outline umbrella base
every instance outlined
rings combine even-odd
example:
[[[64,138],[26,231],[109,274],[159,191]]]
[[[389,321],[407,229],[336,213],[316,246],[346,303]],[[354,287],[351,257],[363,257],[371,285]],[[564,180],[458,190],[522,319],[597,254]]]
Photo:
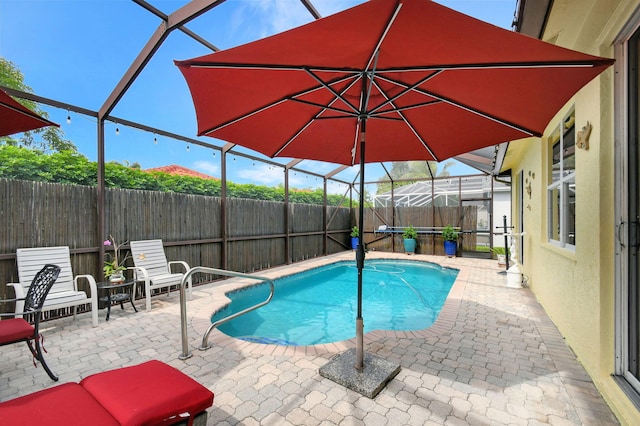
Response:
[[[364,353],[364,368],[360,370],[355,369],[356,353],[355,349],[351,349],[336,356],[329,362],[320,368],[319,372],[321,376],[333,381],[367,397],[373,399],[384,387],[389,381],[399,373],[401,369],[400,365],[391,363],[389,361],[370,354]]]

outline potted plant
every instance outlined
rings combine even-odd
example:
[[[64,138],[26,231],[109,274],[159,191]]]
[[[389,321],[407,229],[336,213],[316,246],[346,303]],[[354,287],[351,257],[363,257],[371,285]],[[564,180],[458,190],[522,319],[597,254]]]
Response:
[[[350,237],[351,235],[351,245],[352,249],[356,249],[359,243],[359,234],[360,236],[359,230],[357,226],[353,226],[351,232]]]
[[[452,225],[446,225],[442,230],[442,234],[444,242],[444,246],[445,254],[449,257],[453,257],[456,255],[457,247],[457,242],[459,233],[454,229]]]
[[[417,232],[412,226],[404,227],[403,234],[403,238],[405,250],[406,253],[409,254],[415,253],[416,245]]]
[[[123,265],[129,257],[128,253],[123,259],[120,255],[120,248],[122,244],[118,244],[112,236],[109,236],[109,239],[105,240],[103,244],[106,246],[113,246],[114,249],[113,254],[107,252],[106,254],[110,259],[109,261],[105,261],[103,269],[105,278],[108,278],[112,282],[120,282],[124,281],[124,272],[127,268]]]
[[[506,264],[506,260],[507,250],[503,247],[494,247],[490,248],[491,252],[495,254],[498,261],[498,265],[501,266],[505,266]]]

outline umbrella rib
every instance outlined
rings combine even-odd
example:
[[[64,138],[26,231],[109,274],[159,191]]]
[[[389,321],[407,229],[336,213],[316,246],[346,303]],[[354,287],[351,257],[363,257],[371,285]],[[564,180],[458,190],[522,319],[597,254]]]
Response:
[[[355,113],[359,113],[358,109],[355,107],[348,101],[339,93],[332,87],[321,79],[313,72],[309,69],[305,67],[304,70],[306,72],[314,79],[323,87],[334,95],[336,98],[341,100],[352,109]],[[358,80],[356,78],[354,82]],[[333,81],[332,84],[336,84]]]
[[[391,27],[395,21],[402,7],[402,3],[399,3],[394,10],[387,23],[384,30],[380,36],[376,45],[374,48],[365,68],[363,69],[368,70],[372,63],[375,61],[380,49],[381,45],[385,39]]]
[[[584,60],[562,61],[534,62],[504,62],[482,63],[443,64],[408,66],[397,68],[391,68],[379,69],[377,73],[421,72],[439,70],[454,70],[501,69],[524,68],[526,69],[539,68],[560,68],[565,67],[576,68],[585,67],[606,66],[611,64],[612,60],[607,59],[603,60]],[[361,69],[346,67],[342,68],[307,65],[283,64],[232,63],[218,62],[209,61],[205,62],[194,62],[184,61],[177,63],[181,66],[188,66],[194,68],[247,69],[262,70],[271,70],[298,71],[302,70],[357,74],[362,73]],[[369,60],[368,67],[373,60],[376,49]]]
[[[362,104],[361,105],[361,113],[363,117],[369,116],[367,109],[371,94],[371,90],[373,86],[376,69],[379,56],[379,52],[377,49],[374,54],[374,59],[373,68],[371,71],[369,78],[368,86],[365,91],[363,83],[363,89],[364,99],[361,99]],[[363,72],[363,79],[365,78],[365,74]]]
[[[221,129],[269,109],[285,102],[288,100],[299,100],[294,97],[306,95],[324,87],[324,85],[320,85],[305,90],[274,101],[267,105],[261,107],[242,115],[203,131],[199,134],[204,135],[208,135],[213,132]],[[331,84],[336,84],[351,79],[352,75],[351,76],[343,77],[331,82]]]
[[[368,115],[368,118],[373,118],[378,120],[399,121],[405,121],[400,118],[388,117],[383,116],[382,114],[389,113],[396,113],[401,110],[403,109],[401,108],[396,109],[398,110],[389,111],[384,113],[380,113],[376,115]],[[320,117],[317,119],[336,119],[341,118],[343,117]],[[347,118],[352,118],[350,117],[344,117]]]
[[[214,62],[210,61],[204,62],[193,62],[189,63],[188,60],[185,64],[179,63],[179,65],[194,68],[221,69],[231,69],[229,70],[239,69],[257,70],[296,71],[309,70],[342,73],[360,74],[362,70],[355,68],[351,68],[347,67],[343,68],[301,65],[289,64],[285,65],[275,64],[238,63],[220,62]]]
[[[202,135],[208,135],[215,131],[222,129],[228,126],[250,117],[271,108],[283,103],[288,99],[284,98],[257,109],[228,121],[201,132]]]
[[[474,114],[503,125],[527,134],[531,136],[540,136],[539,132],[524,127],[499,118],[453,100],[437,94],[418,88],[413,88],[413,90],[421,94],[432,97],[455,107],[465,110]],[[390,79],[386,77],[379,76],[379,78],[391,83],[406,87],[408,87],[408,85],[402,82]]]
[[[335,92],[335,90],[320,80],[321,86],[317,87],[314,91],[323,87],[329,88],[330,92],[334,93],[334,99],[326,105],[319,105],[322,109],[313,117],[298,131],[276,151],[273,156],[277,156],[285,149],[308,127],[312,124],[314,120],[322,118],[319,116],[325,112],[328,109],[336,110],[330,107],[334,103],[339,99],[351,106],[351,104],[345,101],[342,95],[350,89],[360,78],[356,78],[339,93]],[[332,84],[348,80],[352,77],[345,77],[332,82]],[[293,98],[291,100],[305,103],[308,102]],[[345,113],[350,114],[347,110]]]
[[[440,70],[420,80],[416,83],[407,87],[408,86],[400,86],[405,88],[398,94],[392,97],[387,99],[387,101],[382,103],[370,111],[370,114],[375,114],[376,111],[389,104],[393,102],[397,99],[403,96],[410,91],[419,86],[443,72],[444,71]],[[419,104],[416,106],[428,105],[429,103]],[[377,86],[381,91],[383,90]]]
[[[392,104],[393,110],[382,111],[374,113],[370,113],[370,117],[379,119],[383,119],[388,117],[382,117],[385,115],[417,108],[438,104],[444,102],[440,99],[416,104],[409,105],[402,107],[398,107]],[[391,102],[384,102],[387,104]]]
[[[414,134],[419,141],[420,141],[423,146],[432,157],[434,161],[438,162],[440,161],[433,151],[430,148],[427,143],[421,136],[410,122],[406,119],[402,113],[399,113],[407,126]]]
[[[505,62],[483,63],[451,64],[444,64],[436,65],[407,67],[397,68],[389,68],[379,71],[387,73],[414,72],[420,72],[438,70],[446,71],[449,70],[467,70],[490,69],[511,69],[522,68],[526,69],[539,68],[591,68],[591,67],[608,65],[611,60],[598,60],[594,61],[584,60],[575,60],[573,61],[559,61],[537,62]]]
[[[301,133],[313,123],[314,119],[311,119],[300,129],[284,144],[272,155],[272,157],[276,157],[294,141]]]
[[[328,110],[337,112],[342,113],[348,115],[347,119],[358,115],[357,112],[353,112],[348,110],[337,108],[330,105],[326,105],[313,102],[295,98],[286,98],[288,100],[320,108],[324,110]],[[315,117],[318,118],[320,117]]]
[[[435,161],[439,161],[438,158],[412,124],[408,121],[404,115],[395,105],[389,98],[385,92],[379,87],[377,83],[374,83],[382,95],[387,99],[390,104],[405,123],[409,129],[413,132],[417,139],[418,139],[425,149],[432,157]]]
[[[354,142],[352,146],[351,153],[351,166],[355,165],[355,160],[357,151],[357,147],[359,139],[361,135],[361,127],[363,124],[363,120],[358,119],[356,123],[354,138]],[[362,168],[361,171],[362,173]]]
[[[349,102],[344,99],[343,95],[361,79],[357,78],[352,81],[339,93],[335,92],[335,90],[320,80],[318,80],[322,85],[314,89],[316,90],[322,87],[329,88],[331,93],[335,96],[333,100],[325,105],[321,104],[316,104],[309,101],[305,101],[297,98],[295,96],[302,96],[302,95],[310,92],[296,95],[290,98],[290,100],[310,104],[315,106],[319,106],[322,110],[317,113],[312,120],[323,118],[319,116],[326,110],[329,109],[334,111],[341,112],[348,115],[346,118],[351,118],[358,115],[358,111],[354,109],[353,113],[350,113],[349,111],[333,107],[331,106],[339,99],[346,103],[347,105],[352,106]],[[346,81],[352,78],[351,76],[347,77],[344,77],[330,83],[331,84],[342,83],[340,82]]]
[[[1,105],[15,112],[25,116],[30,117],[43,123],[51,123],[50,121],[40,116],[34,112],[30,110],[26,111],[5,103],[0,103],[0,105]]]
[[[365,70],[369,69],[377,54],[393,23],[396,19],[402,7],[402,3],[399,3],[394,10],[387,23],[384,30],[380,36],[376,45],[372,52],[372,54],[367,63]],[[264,64],[234,64],[234,67],[252,69],[272,69],[293,70],[297,70],[301,69],[308,70],[308,67],[300,67],[288,65]],[[228,63],[227,65],[221,63],[211,62],[203,62],[198,64],[192,63],[188,65],[192,67],[211,68],[215,68],[219,67],[224,68],[231,68]]]

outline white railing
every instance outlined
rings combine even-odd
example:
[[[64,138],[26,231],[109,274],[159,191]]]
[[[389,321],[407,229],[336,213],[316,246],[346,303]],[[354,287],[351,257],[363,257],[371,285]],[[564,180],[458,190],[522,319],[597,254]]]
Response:
[[[274,293],[274,283],[270,278],[249,274],[212,268],[199,266],[190,269],[183,277],[180,286],[181,333],[182,337],[182,352],[178,359],[184,360],[189,358],[193,355],[189,352],[187,332],[187,313],[185,289],[185,284],[190,277],[197,273],[202,273],[226,276],[231,277],[246,278],[269,283],[270,287],[270,293],[267,299],[255,305],[221,319],[211,324],[203,336],[201,346],[197,349],[205,350],[211,347],[208,343],[208,338],[211,331],[218,326],[267,304],[271,301]]]

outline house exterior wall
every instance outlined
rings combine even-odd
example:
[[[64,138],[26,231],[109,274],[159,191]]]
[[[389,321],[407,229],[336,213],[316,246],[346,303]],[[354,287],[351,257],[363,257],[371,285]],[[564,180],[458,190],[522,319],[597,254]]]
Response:
[[[529,286],[591,377],[598,388],[623,424],[640,424],[640,413],[612,377],[615,371],[615,209],[614,68],[611,67],[572,98],[549,124],[542,138],[532,138],[510,143],[502,170],[511,169],[514,180],[512,217],[518,221],[517,179],[520,171],[524,171],[525,187],[531,183],[531,196],[524,190],[524,261],[521,269],[528,279]],[[636,0],[605,1],[597,0],[554,0],[542,39],[557,45],[604,57],[614,58],[614,42],[640,2]],[[575,250],[564,249],[547,241],[547,186],[550,182],[550,146],[549,137],[573,106],[575,110],[576,133],[589,122],[593,125],[588,150],[576,149],[576,239]]]

